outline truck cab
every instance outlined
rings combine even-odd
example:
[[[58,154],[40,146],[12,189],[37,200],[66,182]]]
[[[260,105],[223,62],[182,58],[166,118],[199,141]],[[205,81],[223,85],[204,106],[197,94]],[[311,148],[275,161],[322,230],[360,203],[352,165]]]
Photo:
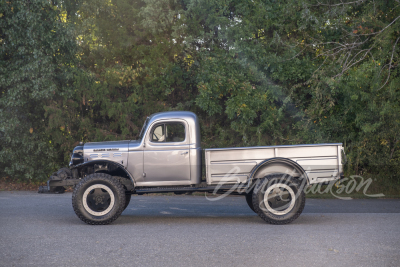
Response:
[[[169,112],[157,113],[148,117],[143,127],[140,140],[129,143],[127,171],[132,175],[136,186],[186,185],[197,184],[201,182],[201,162],[200,131],[199,122],[197,117],[193,112],[174,111]]]

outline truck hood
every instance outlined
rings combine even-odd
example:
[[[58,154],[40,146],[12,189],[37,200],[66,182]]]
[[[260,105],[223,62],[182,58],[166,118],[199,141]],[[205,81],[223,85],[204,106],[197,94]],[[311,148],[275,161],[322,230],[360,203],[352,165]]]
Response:
[[[118,141],[98,142],[93,142],[85,143],[84,146],[84,150],[85,154],[95,152],[93,153],[100,152],[127,152],[131,141],[127,140],[123,141]]]

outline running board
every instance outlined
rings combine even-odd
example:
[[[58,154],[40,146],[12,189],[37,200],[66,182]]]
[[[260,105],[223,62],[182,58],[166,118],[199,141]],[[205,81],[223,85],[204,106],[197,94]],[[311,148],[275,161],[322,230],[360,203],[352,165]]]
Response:
[[[219,186],[217,185],[213,186],[185,187],[150,187],[137,189],[132,193],[134,194],[143,195],[141,194],[158,193],[177,193],[198,192],[208,192],[212,193],[214,192],[219,193],[223,193],[230,190],[233,192],[230,194],[245,194],[246,192],[247,185],[241,184],[239,186],[236,184],[231,184],[233,185],[228,185]]]

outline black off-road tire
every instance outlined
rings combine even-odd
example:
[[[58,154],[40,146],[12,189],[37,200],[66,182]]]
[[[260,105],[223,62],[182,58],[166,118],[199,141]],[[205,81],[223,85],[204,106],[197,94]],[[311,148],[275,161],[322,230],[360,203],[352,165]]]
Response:
[[[131,198],[131,194],[126,194],[125,197],[125,203],[124,210],[127,208],[130,202]]]
[[[254,213],[255,211],[252,200],[252,192],[251,192],[247,194],[246,193],[245,198],[247,203],[250,208]]]
[[[126,209],[130,202],[131,198],[131,194],[127,193],[124,194],[126,194],[125,197],[126,198],[125,203],[124,210]],[[112,176],[116,179],[120,181],[122,180],[120,179],[126,179],[126,178],[118,176]],[[125,190],[126,192],[127,190],[127,189],[123,184],[123,186]]]
[[[77,216],[85,223],[93,225],[105,225],[110,223],[117,219],[121,214],[126,206],[126,200],[125,189],[121,183],[110,175],[103,173],[95,173],[85,177],[74,189],[72,197],[72,202],[73,208]],[[105,210],[92,210],[90,206],[97,205],[98,203],[94,204],[89,200],[89,195],[93,194],[94,190],[101,190],[101,193],[109,196],[110,203]],[[99,203],[104,203],[101,201],[107,202],[100,196]],[[92,186],[95,189],[89,190]],[[85,197],[85,192],[86,194],[86,200]],[[83,202],[86,201],[86,204]]]
[[[269,175],[257,181],[257,184],[253,192],[252,197],[253,206],[256,213],[265,221],[271,224],[281,225],[290,223],[299,217],[303,210],[305,205],[305,195],[301,181],[292,177],[285,175]],[[293,203],[291,196],[287,206],[283,206],[284,210],[274,210],[270,205],[267,209],[264,200],[265,193],[275,187],[279,189],[282,188],[287,191],[287,195],[291,195],[292,192],[295,196]]]

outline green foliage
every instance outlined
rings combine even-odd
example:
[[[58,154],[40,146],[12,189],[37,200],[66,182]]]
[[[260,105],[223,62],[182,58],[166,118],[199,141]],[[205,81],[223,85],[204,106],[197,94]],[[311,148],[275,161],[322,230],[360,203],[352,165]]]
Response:
[[[272,136],[275,144],[298,143],[344,142],[349,158],[348,171],[362,174],[366,172],[399,177],[399,100],[398,76],[400,12],[395,2],[379,1],[369,2],[357,1],[347,4],[340,1],[250,1],[186,1],[185,6],[189,35],[194,54],[212,54],[217,63],[211,66],[213,82],[230,75],[237,77],[245,76],[244,80],[252,85],[245,90],[251,98],[253,92],[266,92],[269,97],[262,100],[259,104],[246,105],[249,109],[244,120],[238,126],[238,118],[229,117],[232,128],[241,133],[244,141],[249,137],[261,133],[260,140],[266,141]],[[223,111],[232,115],[238,104],[236,96],[228,95],[222,100],[215,96],[225,87],[214,84],[201,84],[196,102],[211,115]],[[276,116],[268,120],[269,108],[277,108]],[[253,120],[255,112],[262,119]],[[268,108],[260,111],[260,104]],[[206,63],[200,63],[204,72]],[[254,72],[253,76],[246,75],[249,71]],[[197,57],[203,60],[207,57]],[[224,86],[229,84],[224,80]]]
[[[351,1],[347,3],[337,0],[268,1],[207,0],[140,0],[91,0],[87,1],[70,1],[51,4],[47,1],[26,1],[1,2],[1,45],[0,158],[6,173],[13,176],[40,179],[53,170],[66,164],[72,149],[78,142],[130,139],[136,139],[146,117],[152,113],[168,110],[191,110],[200,116],[203,147],[268,145],[329,142],[343,142],[349,159],[347,172],[360,174],[369,173],[394,177],[392,181],[399,181],[400,165],[399,136],[399,47],[400,11],[396,1]]]
[[[133,139],[137,138],[145,118],[152,113],[167,110],[172,107],[166,103],[176,106],[183,98],[188,99],[189,95],[184,95],[180,92],[176,93],[175,89],[186,89],[185,76],[189,76],[185,70],[186,63],[178,56],[182,50],[178,39],[171,40],[172,28],[177,19],[172,1],[166,14],[162,12],[154,1],[130,1],[126,0],[108,1],[86,1],[81,4],[76,16],[69,19],[75,23],[76,36],[79,43],[79,68],[73,70],[74,80],[73,89],[63,96],[55,98],[51,105],[46,106],[46,117],[50,119],[47,130],[52,141],[67,161],[72,148],[80,141],[104,141]]]
[[[0,163],[2,172],[20,179],[44,179],[58,164],[57,159],[59,154],[54,149],[45,130],[46,123],[43,106],[51,102],[52,98],[57,95],[65,95],[63,88],[68,87],[69,75],[68,69],[73,63],[76,46],[72,36],[72,29],[63,20],[61,11],[56,5],[46,1],[1,1],[0,8],[1,19],[0,24],[1,47],[0,62],[0,81],[1,87],[0,110]]]

